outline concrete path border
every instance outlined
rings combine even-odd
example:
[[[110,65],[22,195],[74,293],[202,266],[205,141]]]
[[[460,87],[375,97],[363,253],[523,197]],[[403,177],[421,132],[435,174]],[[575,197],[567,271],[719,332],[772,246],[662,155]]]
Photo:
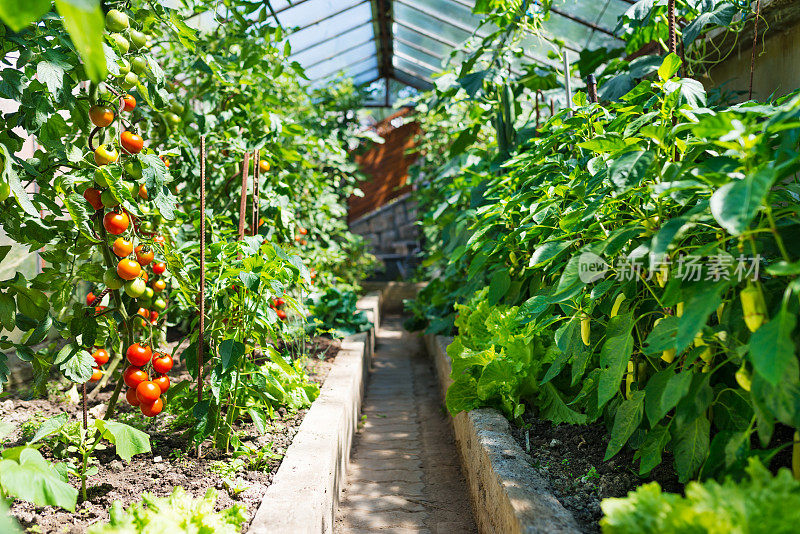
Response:
[[[510,432],[509,424],[505,417],[494,409],[482,408],[467,413],[463,412],[452,419],[457,446],[479,530],[483,533],[525,534],[540,533],[579,533],[579,528],[572,515],[551,493],[546,482],[530,464],[530,458],[516,442]],[[424,337],[429,356],[434,359],[443,397],[450,383],[451,363],[445,349],[453,339],[429,334]]]
[[[318,397],[312,405],[287,451],[272,483],[267,490],[250,526],[247,534],[296,534],[332,532],[341,486],[344,482],[354,435],[358,425],[363,397],[373,354],[375,334],[373,330],[346,338]],[[358,308],[364,310],[375,326],[379,324],[379,294],[370,294],[359,300]]]

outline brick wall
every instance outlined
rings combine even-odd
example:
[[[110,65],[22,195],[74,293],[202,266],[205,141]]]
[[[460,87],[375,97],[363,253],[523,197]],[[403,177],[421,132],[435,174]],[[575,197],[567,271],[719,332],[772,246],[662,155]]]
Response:
[[[352,196],[348,201],[348,221],[352,221],[409,192],[411,188],[407,183],[408,167],[413,163],[415,156],[406,154],[406,151],[414,147],[414,139],[419,130],[419,126],[415,121],[395,127],[391,124],[410,114],[413,110],[403,109],[376,124],[373,128],[384,140],[383,144],[373,143],[364,151],[355,157],[360,169],[369,178],[358,185],[365,195],[361,197]]]

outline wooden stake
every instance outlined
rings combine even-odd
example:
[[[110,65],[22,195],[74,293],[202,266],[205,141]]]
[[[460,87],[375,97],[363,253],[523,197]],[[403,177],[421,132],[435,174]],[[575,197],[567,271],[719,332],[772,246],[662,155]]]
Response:
[[[756,50],[758,39],[758,23],[760,16],[760,7],[761,1],[757,0],[756,7],[756,15],[754,23],[754,39],[751,55],[750,70],[749,89],[749,93],[748,100],[752,100],[753,90],[754,65],[755,61]]]
[[[675,0],[668,0],[667,10],[668,22],[668,44],[669,52],[677,54],[676,35]]]
[[[251,235],[255,236],[258,232],[259,208],[259,197],[260,155],[259,150],[254,150],[254,173],[253,194],[252,223],[252,230]]]
[[[597,94],[597,87],[595,75],[590,73],[587,77],[587,87],[588,99],[590,103],[597,103],[598,99]]]
[[[239,220],[238,240],[242,240],[244,236],[245,222],[247,199],[247,183],[250,157],[250,153],[246,152],[244,156],[242,175],[241,200],[240,201]],[[241,253],[238,258],[241,259]]]
[[[202,399],[204,352],[205,286],[205,222],[206,168],[206,159],[205,136],[201,136],[200,143],[200,176],[201,180],[200,195],[200,213],[201,217],[200,232],[200,309],[198,346],[198,365],[197,388],[197,398],[198,404]],[[198,443],[196,452],[198,459],[200,456],[200,443]]]

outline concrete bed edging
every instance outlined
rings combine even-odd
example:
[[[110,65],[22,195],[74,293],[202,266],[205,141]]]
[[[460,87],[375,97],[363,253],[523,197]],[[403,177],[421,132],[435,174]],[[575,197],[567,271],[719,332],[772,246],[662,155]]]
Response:
[[[579,533],[580,529],[572,515],[551,493],[546,482],[529,463],[530,458],[516,442],[510,432],[509,423],[503,415],[491,408],[480,408],[467,413],[463,412],[451,418],[457,447],[479,531],[485,533],[521,534],[544,533]],[[451,361],[445,350],[453,338],[426,334],[424,338],[428,353],[434,360],[443,398],[451,382]]]
[[[375,330],[379,324],[379,294],[371,294],[359,299],[358,308],[365,311],[374,326],[370,331],[344,338],[340,350],[317,398],[304,418],[259,506],[247,534],[281,533],[295,534],[332,532],[341,486],[344,482],[354,436],[359,420],[364,393],[374,351]]]

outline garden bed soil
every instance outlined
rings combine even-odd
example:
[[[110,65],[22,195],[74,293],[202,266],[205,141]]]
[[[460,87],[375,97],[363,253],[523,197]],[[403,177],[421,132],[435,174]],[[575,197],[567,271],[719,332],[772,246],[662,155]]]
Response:
[[[171,423],[176,417],[167,413],[150,421],[121,399],[115,419],[145,431],[150,435],[152,452],[135,456],[128,465],[117,457],[112,448],[98,452],[99,473],[88,478],[89,501],[78,504],[74,513],[55,507],[39,507],[19,499],[13,502],[10,511],[23,528],[43,533],[82,534],[94,523],[108,520],[110,508],[114,501],[120,501],[125,507],[141,499],[141,495],[146,492],[161,496],[169,495],[174,487],[181,486],[191,495],[201,498],[210,486],[218,490],[216,509],[220,510],[238,503],[247,509],[249,521],[253,517],[307,411],[291,413],[280,407],[264,435],[260,435],[251,422],[239,422],[234,428],[245,445],[257,450],[268,448],[270,452],[259,469],[244,468],[231,472],[232,455],[207,447],[203,448],[201,458],[197,459],[188,439],[182,436],[184,428],[172,428]],[[0,402],[0,418],[18,427],[6,440],[6,447],[25,443],[19,426],[29,420],[41,421],[66,411],[74,422],[81,419],[80,406],[62,389],[50,388],[48,399],[26,399],[10,397]],[[341,342],[317,337],[309,349],[308,372],[311,380],[322,385],[330,370]],[[102,416],[105,405],[113,390],[113,384],[108,384],[88,405],[92,416]],[[191,378],[183,366],[177,365],[169,375],[174,384]],[[44,446],[42,453],[51,459],[49,450]],[[74,487],[80,486],[78,480],[72,480]],[[175,346],[174,342],[169,344],[169,351]],[[62,386],[65,390],[69,385],[65,382]]]
[[[663,462],[645,478],[638,476],[638,461],[633,460],[634,451],[627,447],[609,461],[603,461],[609,438],[607,431],[601,424],[581,425],[553,424],[525,414],[523,427],[511,423],[512,434],[524,451],[530,454],[531,464],[548,483],[553,494],[574,516],[583,533],[600,533],[599,521],[602,516],[600,502],[607,497],[623,497],[630,491],[647,482],[656,481],[667,491],[681,493],[682,488],[672,467],[672,457],[668,453],[664,454]]]

